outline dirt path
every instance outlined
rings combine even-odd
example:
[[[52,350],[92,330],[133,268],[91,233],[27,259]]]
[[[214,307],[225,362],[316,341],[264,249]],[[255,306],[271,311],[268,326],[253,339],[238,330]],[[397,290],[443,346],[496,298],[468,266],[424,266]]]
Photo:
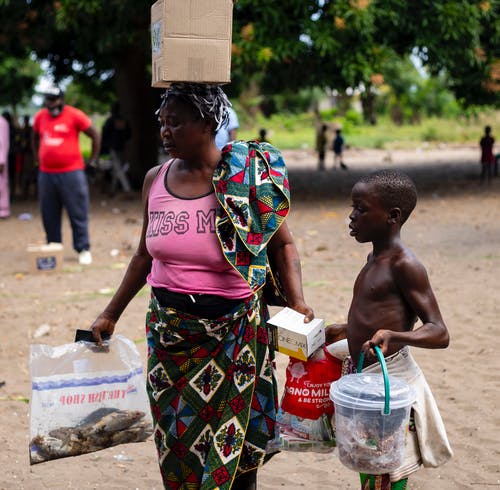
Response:
[[[412,350],[425,372],[440,407],[456,454],[454,459],[441,468],[421,470],[413,479],[413,489],[452,490],[500,486],[500,451],[497,434],[499,425],[500,359],[495,350],[496,330],[500,313],[497,290],[500,271],[500,223],[498,219],[500,184],[498,178],[489,186],[479,186],[476,147],[432,151],[387,153],[350,150],[346,156],[347,173],[339,170],[315,171],[315,155],[302,151],[285,152],[293,194],[293,207],[289,222],[301,253],[306,297],[318,315],[330,322],[344,319],[348,310],[353,282],[369,250],[349,238],[346,224],[351,186],[361,174],[383,166],[404,168],[416,181],[421,196],[417,208],[405,227],[403,237],[426,266],[452,337],[450,348],[444,351]],[[15,202],[11,219],[0,222],[0,323],[0,380],[6,383],[0,390],[0,466],[4,469],[0,489],[160,489],[161,485],[153,441],[124,445],[91,454],[28,467],[28,405],[22,400],[30,396],[29,347],[34,341],[55,345],[71,342],[76,328],[87,328],[117,286],[138,240],[141,226],[140,200],[105,199],[96,191],[92,198],[91,235],[94,263],[85,269],[79,266],[70,245],[69,224],[64,224],[65,262],[63,273],[51,274],[27,274],[26,245],[43,241],[43,232],[36,202]],[[280,453],[259,473],[259,488],[264,490],[309,488],[318,489],[358,489],[357,476],[343,467],[335,456],[306,453]],[[144,290],[129,306],[119,325],[119,332],[135,340],[144,359],[143,324],[148,295]],[[35,340],[33,334],[41,324],[49,324],[50,333]],[[279,354],[278,364],[281,386],[287,359]],[[21,213],[30,213],[33,219],[26,221],[17,219]]]

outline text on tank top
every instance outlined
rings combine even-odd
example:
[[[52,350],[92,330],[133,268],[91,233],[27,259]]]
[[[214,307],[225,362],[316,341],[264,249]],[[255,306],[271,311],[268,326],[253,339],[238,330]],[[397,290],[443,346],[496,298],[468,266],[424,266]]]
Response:
[[[146,233],[146,248],[153,259],[152,268],[147,280],[151,286],[166,288],[171,291],[187,294],[199,293],[204,294],[213,294],[233,299],[247,298],[251,293],[249,286],[236,270],[229,264],[224,256],[215,229],[216,210],[218,205],[214,192],[195,198],[180,198],[169,190],[167,184],[168,173],[173,159],[163,165],[153,182],[149,191],[148,210],[148,225]]]

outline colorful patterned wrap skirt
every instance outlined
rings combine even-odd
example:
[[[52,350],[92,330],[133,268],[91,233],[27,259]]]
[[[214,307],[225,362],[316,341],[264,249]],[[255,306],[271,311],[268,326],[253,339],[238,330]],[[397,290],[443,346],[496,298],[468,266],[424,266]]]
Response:
[[[172,489],[229,489],[236,476],[263,464],[271,456],[265,452],[268,441],[275,437],[275,425],[278,402],[273,351],[269,348],[266,324],[269,312],[260,299],[259,293],[235,307],[231,312],[215,320],[208,320],[160,306],[153,294],[146,319],[146,329],[148,345],[148,374],[147,387],[154,423],[154,437],[158,452],[160,468],[165,488]]]

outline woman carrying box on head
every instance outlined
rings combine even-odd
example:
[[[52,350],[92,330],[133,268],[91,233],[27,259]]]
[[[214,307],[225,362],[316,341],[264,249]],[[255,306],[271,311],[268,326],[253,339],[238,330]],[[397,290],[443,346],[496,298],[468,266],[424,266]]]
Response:
[[[92,325],[94,336],[100,342],[102,333],[112,334],[119,317],[135,295],[147,282],[153,288],[146,320],[148,347],[148,391],[155,428],[154,436],[165,488],[250,489],[256,487],[256,469],[271,457],[266,451],[267,442],[274,438],[277,403],[277,386],[272,367],[274,352],[269,348],[266,322],[269,314],[261,293],[265,280],[268,254],[280,276],[288,306],[306,315],[306,321],[313,319],[313,312],[305,303],[302,291],[300,261],[294,242],[284,220],[288,212],[289,194],[286,170],[280,153],[269,145],[266,166],[244,142],[235,142],[222,153],[215,144],[215,132],[226,120],[229,101],[219,86],[196,84],[173,84],[165,93],[159,112],[160,134],[170,160],[147,173],[143,188],[144,220],[140,244],[114,297]]]

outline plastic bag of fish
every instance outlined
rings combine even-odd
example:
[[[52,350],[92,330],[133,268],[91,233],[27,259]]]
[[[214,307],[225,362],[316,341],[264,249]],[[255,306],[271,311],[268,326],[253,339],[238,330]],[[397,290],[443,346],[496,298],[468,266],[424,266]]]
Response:
[[[35,464],[54,459],[78,455],[96,451],[120,444],[145,441],[153,432],[141,359],[140,355],[134,343],[121,335],[114,335],[107,343],[105,351],[88,342],[77,342],[54,347],[35,343],[31,346],[30,363],[32,390],[30,401],[30,463]]]

